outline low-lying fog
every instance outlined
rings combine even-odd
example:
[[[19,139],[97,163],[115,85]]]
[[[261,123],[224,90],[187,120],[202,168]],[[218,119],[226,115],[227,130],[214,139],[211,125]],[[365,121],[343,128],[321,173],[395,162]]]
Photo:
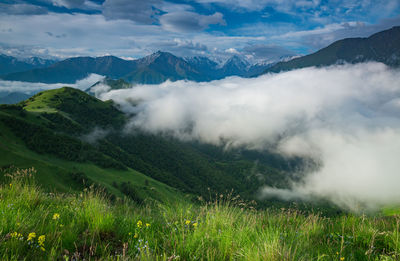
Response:
[[[310,199],[316,196],[328,199],[340,206],[355,209],[362,207],[375,208],[387,204],[400,203],[400,71],[391,69],[380,63],[366,63],[366,64],[335,66],[327,68],[310,68],[277,74],[272,74],[250,79],[236,77],[205,83],[199,83],[183,81],[175,82],[166,82],[157,86],[144,85],[129,89],[98,92],[98,97],[104,100],[112,99],[118,103],[125,112],[135,113],[129,125],[153,133],[167,133],[184,140],[195,140],[230,147],[243,147],[260,150],[265,148],[272,149],[285,156],[304,156],[311,157],[322,164],[320,169],[304,169],[305,179],[300,183],[292,183],[291,189],[285,190],[265,187],[261,196],[277,196],[287,199],[297,198]]]

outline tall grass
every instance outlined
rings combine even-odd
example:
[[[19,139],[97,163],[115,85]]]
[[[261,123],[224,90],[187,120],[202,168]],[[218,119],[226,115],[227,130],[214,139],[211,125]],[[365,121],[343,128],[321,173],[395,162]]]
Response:
[[[36,185],[32,176],[34,169],[28,170],[15,170],[9,177],[9,182],[0,186],[0,260],[207,260],[400,260],[399,230],[400,218],[396,216],[387,217],[381,216],[369,217],[365,216],[345,215],[330,218],[315,214],[305,214],[293,209],[278,209],[256,210],[238,198],[219,195],[215,201],[197,205],[181,203],[174,205],[163,205],[152,201],[141,207],[127,201],[110,202],[103,193],[89,189],[77,195],[45,193]]]

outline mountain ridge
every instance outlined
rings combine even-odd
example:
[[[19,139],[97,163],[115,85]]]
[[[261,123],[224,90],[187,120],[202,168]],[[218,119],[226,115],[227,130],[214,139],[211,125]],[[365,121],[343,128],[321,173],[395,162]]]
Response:
[[[400,26],[395,26],[390,29],[379,32],[365,38],[346,38],[335,42],[311,54],[293,59],[285,62],[280,62],[264,71],[263,73],[287,71],[300,68],[316,66],[317,67],[346,63],[356,63],[372,61],[381,62],[389,66],[396,67],[400,67]]]
[[[227,60],[224,64],[220,65],[206,57],[202,57],[184,58],[176,56],[168,52],[158,51],[152,54],[136,60],[126,60],[113,56],[91,57],[77,57],[69,58],[55,63],[43,68],[34,68],[30,70],[10,73],[1,76],[2,80],[15,81],[38,82],[51,84],[54,83],[60,83],[71,84],[86,77],[92,73],[103,75],[109,78],[118,79],[123,79],[131,83],[144,84],[158,84],[167,80],[175,81],[180,80],[205,81],[215,80],[234,75],[243,76],[247,76],[253,67],[245,60],[237,56],[233,56]],[[257,68],[265,65],[255,65]]]
[[[20,59],[10,56],[4,54],[0,54],[0,75],[3,74],[13,73],[38,68],[43,68],[51,65],[52,64],[56,62],[55,60],[50,60],[44,59],[37,57],[30,57],[26,59]]]

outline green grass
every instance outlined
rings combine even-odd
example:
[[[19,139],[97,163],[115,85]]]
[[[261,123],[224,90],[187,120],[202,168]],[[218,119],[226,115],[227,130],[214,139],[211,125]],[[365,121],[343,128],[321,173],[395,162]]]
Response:
[[[0,186],[0,260],[207,260],[398,260],[400,256],[399,216],[365,216],[343,215],[331,218],[324,217],[317,214],[305,214],[293,209],[278,209],[256,210],[238,198],[219,194],[214,202],[195,205],[182,202],[165,204],[153,202],[142,206],[138,206],[128,201],[118,201],[110,202],[102,193],[89,189],[78,194],[61,194],[47,193],[38,188],[30,174],[37,175],[32,171],[17,170],[8,178],[7,183]],[[28,240],[29,234],[35,232],[36,236]]]
[[[159,201],[170,201],[185,200],[182,193],[171,187],[149,177],[139,172],[129,168],[127,170],[105,169],[91,163],[78,163],[65,160],[46,154],[39,154],[28,149],[23,141],[15,137],[13,133],[0,122],[0,162],[0,167],[16,166],[20,168],[31,168],[33,165],[38,172],[35,178],[37,183],[41,185],[43,189],[49,192],[78,192],[82,190],[82,184],[78,184],[71,176],[72,173],[83,173],[90,179],[105,188],[112,194],[118,197],[124,197],[123,193],[112,184],[114,183],[120,184],[123,182],[130,182],[141,198],[145,199],[150,197]],[[0,181],[3,179],[0,170]]]

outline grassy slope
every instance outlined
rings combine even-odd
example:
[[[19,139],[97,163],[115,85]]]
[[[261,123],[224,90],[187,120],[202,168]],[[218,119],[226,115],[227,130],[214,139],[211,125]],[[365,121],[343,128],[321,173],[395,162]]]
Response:
[[[21,177],[21,171],[5,184],[0,186],[0,211],[2,215],[0,219],[0,260],[7,260],[189,260],[400,260],[400,249],[399,216],[387,217],[372,217],[347,215],[327,218],[314,214],[305,214],[289,209],[257,211],[237,199],[226,199],[226,195],[217,201],[200,206],[181,203],[170,206],[159,204],[143,207],[132,205],[128,202],[122,203],[116,202],[112,204],[99,194],[92,191],[85,192],[78,195],[53,195],[44,193],[34,185],[32,179]],[[36,233],[34,237],[28,237],[31,232]]]
[[[28,149],[21,140],[14,136],[9,129],[0,122],[0,156],[0,167],[12,165],[22,168],[29,168],[33,166],[38,170],[37,181],[50,191],[68,192],[69,191],[77,191],[81,189],[81,185],[72,179],[71,173],[83,172],[90,179],[103,186],[112,193],[118,196],[123,197],[121,191],[112,186],[112,183],[130,182],[143,198],[149,197],[163,201],[166,200],[178,200],[181,195],[176,190],[141,173],[131,169],[124,170],[104,169],[97,166],[91,163],[80,163],[64,160],[50,155],[38,154]],[[149,186],[144,186],[147,179]]]

